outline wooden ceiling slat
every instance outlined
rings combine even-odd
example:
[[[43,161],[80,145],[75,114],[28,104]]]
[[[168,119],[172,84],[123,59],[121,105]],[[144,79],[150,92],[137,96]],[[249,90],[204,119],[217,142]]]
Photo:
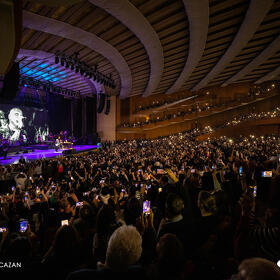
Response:
[[[145,16],[152,25],[157,23],[158,22],[165,20],[165,18],[167,18],[171,15],[178,12],[183,10],[184,12],[184,7],[182,2],[180,1],[173,1],[169,2],[165,2],[164,4],[164,7],[160,9],[155,11],[154,13],[149,13],[151,14]]]
[[[150,73],[146,71],[148,70],[143,69],[145,70],[139,70],[137,71],[137,75],[134,76],[148,75]]]
[[[163,45],[166,44],[179,40],[183,38],[186,38],[187,34],[188,35],[186,31],[184,30],[185,31],[181,31],[170,36],[161,40],[161,42]]]
[[[146,17],[147,13],[150,13],[156,11],[156,10],[161,8],[165,3],[166,5],[166,1],[162,0],[156,1],[136,0],[132,0],[129,2],[132,2]]]
[[[79,15],[75,16],[69,18],[68,23],[84,30],[89,31],[94,26],[100,24],[100,22],[104,22],[104,21],[108,16],[108,15],[105,11],[94,6],[89,2],[87,2],[85,7],[82,9]]]
[[[222,50],[226,51],[225,50],[228,45],[228,42],[226,42],[216,45],[208,46],[206,45],[203,56],[202,56],[203,58],[205,54],[206,55],[210,53],[216,52],[217,51]]]
[[[136,89],[143,89],[146,85],[147,84],[144,80],[140,81],[142,80],[140,80],[136,81],[133,85],[133,89],[135,90]]]
[[[239,29],[236,26],[234,27],[232,27],[220,32],[214,32],[214,33],[210,35],[208,33],[207,43],[211,43],[213,41],[218,40],[222,38],[229,37],[235,37],[236,31]]]
[[[209,69],[215,65],[215,62],[211,62],[213,63],[209,63],[204,65],[199,65],[195,70],[193,73],[200,72],[202,70],[206,70],[204,71],[208,70],[209,72]]]
[[[175,80],[178,76],[178,73],[172,73],[174,74],[169,74],[165,76],[163,80],[161,82],[159,86],[159,88],[168,81],[174,81],[174,78]]]
[[[179,41],[174,41],[163,45],[163,48],[164,52],[165,52],[172,49],[176,48],[178,46],[184,46],[188,44],[188,38],[185,38],[181,39],[177,40]]]
[[[214,14],[218,12],[222,12],[220,11],[230,8],[234,6],[234,4],[240,3],[242,1],[232,0],[230,1],[219,1],[219,3],[214,5],[209,4],[212,15],[213,14]]]
[[[205,62],[210,61],[213,59],[216,59],[220,57],[224,52],[224,50],[221,50],[221,51],[210,53],[212,54],[202,57],[202,58],[199,63],[202,64]]]
[[[202,73],[200,73],[196,73],[198,74],[191,76],[193,77],[189,77],[191,78],[187,81],[186,82],[185,84],[187,84],[191,82],[200,80],[205,74],[205,73],[200,74]],[[206,70],[205,72],[207,72]]]
[[[116,49],[117,47],[119,51],[123,51],[123,49],[129,48],[134,46],[135,45],[139,43],[139,40],[135,37],[131,38],[130,40],[121,42],[115,45]]]
[[[101,36],[101,35],[106,33],[111,30],[114,26],[119,25],[119,24],[118,20],[112,17],[107,14],[104,14],[103,19],[101,20],[97,23],[92,20],[92,19],[96,17],[96,15],[90,15],[90,23],[87,29],[87,31],[97,35],[97,36]],[[99,13],[100,9],[99,9],[95,11],[97,12],[95,13]],[[104,11],[102,10],[102,12],[106,12]]]
[[[207,43],[207,48],[212,48],[216,49],[215,48],[222,45],[223,43],[225,46],[229,46],[229,44],[230,44],[232,40],[231,36],[227,37],[226,37],[210,42],[211,43]]]
[[[209,58],[206,60],[204,60],[200,62],[198,67],[197,68],[197,69],[201,69],[200,68],[216,62],[220,57],[219,56],[215,56],[211,58]]]
[[[222,32],[227,30],[231,28],[235,28],[238,29],[240,25],[240,18],[235,18],[230,21],[221,22],[220,24],[216,25],[211,27],[208,32],[208,36],[211,36],[217,32]]]
[[[136,69],[139,67],[143,67],[148,68],[150,67],[149,63],[145,60],[141,60],[143,61],[140,61],[136,63],[133,64],[133,68]]]
[[[143,51],[143,47],[142,45],[138,43],[139,44],[136,44],[133,46],[126,48],[125,47],[122,51],[121,49],[121,52],[124,57],[127,55],[139,52],[140,53],[145,53],[144,49]]]
[[[174,80],[178,75],[179,74],[173,74],[175,75],[171,75],[167,77],[162,81],[161,82],[159,88],[160,88],[164,85],[172,83]]]
[[[158,34],[171,26],[179,24],[183,24],[186,26],[186,30],[188,28],[188,24],[185,12],[184,10],[183,10],[179,12],[175,14],[174,14],[167,18],[157,23],[153,24],[153,27]]]
[[[228,21],[234,18],[236,18],[238,17],[242,19],[246,12],[248,5],[248,0],[246,4],[244,1],[244,5],[236,7],[234,7],[228,11],[217,15],[212,16],[212,12],[210,7],[209,29],[210,28],[222,22]]]
[[[185,59],[183,58],[180,58],[176,59],[176,62],[172,61],[172,60],[168,62],[165,63],[165,67],[171,66],[175,64],[184,63],[185,63]]]
[[[177,63],[179,64],[171,65],[170,65],[165,68],[165,72],[168,72],[172,70],[177,70],[177,72],[178,72],[182,71],[180,70],[184,65],[184,63]]]
[[[280,64],[280,58],[275,59],[277,58],[274,59],[276,60],[271,60],[264,63],[259,66],[260,67],[268,65],[271,65]]]
[[[101,36],[99,37],[108,42],[112,45],[114,46],[120,43],[128,40],[134,36],[126,27],[121,25],[122,24],[117,24],[111,29],[104,33],[100,35]]]
[[[182,46],[177,48],[171,49],[168,51],[164,52],[166,57],[167,57],[174,54],[174,53],[178,52],[182,53],[185,52],[186,54],[186,46]]]
[[[252,53],[259,53],[263,50],[263,46],[262,45],[259,45],[255,46],[249,47],[245,49],[237,56],[236,57],[236,58],[240,58]]]
[[[179,58],[182,59],[180,58],[185,58],[186,60],[186,55],[184,51],[182,52],[181,52],[170,54],[170,55],[165,57],[165,62],[168,62],[172,60],[174,61]]]
[[[160,32],[158,32],[158,37],[159,35],[160,40],[162,40],[167,37],[175,33],[180,32],[185,32],[187,38],[188,36],[188,27],[185,22],[181,22],[180,24],[174,25],[167,28]]]

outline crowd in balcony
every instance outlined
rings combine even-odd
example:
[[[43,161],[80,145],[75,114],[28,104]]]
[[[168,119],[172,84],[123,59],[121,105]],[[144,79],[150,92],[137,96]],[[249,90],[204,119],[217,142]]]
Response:
[[[227,122],[226,126],[234,126],[239,124],[243,122],[254,120],[259,120],[275,118],[279,118],[280,116],[280,108],[278,107],[274,109],[275,110],[264,112],[256,113],[252,113],[244,115],[241,115],[228,122]]]
[[[238,98],[238,100],[230,100],[224,101],[220,103],[213,104],[202,102],[196,102],[196,104],[186,106],[186,108],[176,111],[176,113],[172,113],[172,110],[168,111],[168,110],[161,113],[150,114],[148,118],[141,118],[140,120],[132,122],[124,122],[118,127],[127,127],[131,128],[138,127],[142,127],[146,125],[174,119],[180,117],[190,116],[190,118],[194,114],[198,114],[216,109],[221,109],[225,107],[231,107],[240,105],[241,103],[248,102],[252,101],[259,97],[266,96],[270,93],[276,88],[278,89],[278,83],[276,86],[274,83],[271,85],[264,85],[261,87],[254,87],[249,90],[248,95]],[[245,118],[247,118],[247,115],[232,121],[235,122],[241,121]],[[251,117],[253,118],[254,113]]]
[[[136,113],[147,110],[151,109],[155,109],[161,106],[174,103],[175,102],[182,100],[190,96],[188,96],[184,94],[180,94],[180,95],[164,97],[160,96],[158,100],[154,100],[149,104],[142,104],[137,106],[134,113]],[[256,97],[264,95],[270,92],[275,89],[279,89],[279,82],[277,81],[273,81],[271,82],[267,82],[257,86],[253,86],[249,89],[248,94],[248,96],[252,97]],[[203,93],[199,94],[198,98],[202,96],[206,96],[210,94],[210,90],[208,90]]]

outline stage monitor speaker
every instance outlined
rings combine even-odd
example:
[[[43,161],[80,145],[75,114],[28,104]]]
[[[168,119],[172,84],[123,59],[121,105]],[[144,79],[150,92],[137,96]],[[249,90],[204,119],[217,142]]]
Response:
[[[19,67],[19,63],[17,62],[18,63],[14,63],[10,71],[5,75],[4,82],[2,90],[2,97],[5,99],[9,100],[13,100],[15,97],[17,93],[19,86],[20,74]]]
[[[110,99],[111,98],[107,97],[106,107],[105,109],[105,113],[107,116],[110,112]]]
[[[103,111],[105,103],[105,94],[101,93],[99,95],[99,100],[98,104],[99,103],[98,105],[97,112],[100,113]]]

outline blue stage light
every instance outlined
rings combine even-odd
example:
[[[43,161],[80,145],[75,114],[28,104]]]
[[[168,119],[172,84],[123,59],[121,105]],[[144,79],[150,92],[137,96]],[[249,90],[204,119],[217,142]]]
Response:
[[[41,79],[47,81],[55,81],[53,82],[61,81],[65,80],[67,77],[66,71],[58,71],[55,67],[51,66],[44,62],[45,63],[38,64],[40,65],[31,64],[27,66],[22,66],[20,71],[22,75],[26,75],[37,79]]]

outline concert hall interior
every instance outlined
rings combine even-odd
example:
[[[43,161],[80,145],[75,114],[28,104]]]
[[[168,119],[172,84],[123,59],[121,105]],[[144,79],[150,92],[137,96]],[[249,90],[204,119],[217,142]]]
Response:
[[[0,275],[4,274],[49,279],[109,279],[116,278],[137,280],[250,279],[280,279],[280,4],[279,0],[0,0],[0,257]]]

